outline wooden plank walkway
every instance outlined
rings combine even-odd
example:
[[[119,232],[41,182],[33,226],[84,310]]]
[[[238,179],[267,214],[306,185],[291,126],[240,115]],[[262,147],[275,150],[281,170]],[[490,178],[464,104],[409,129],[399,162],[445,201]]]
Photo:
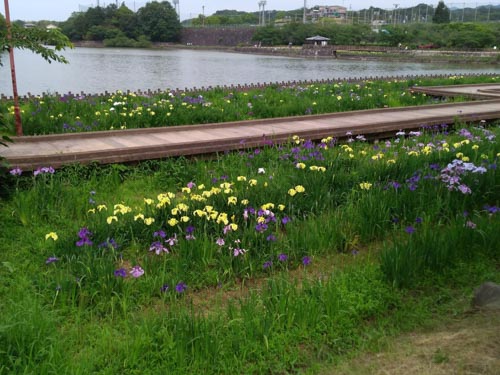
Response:
[[[498,85],[475,85],[472,90],[468,85],[462,92],[472,92],[473,96],[483,89],[481,95],[498,98],[494,99],[461,103],[356,111],[321,115],[293,117],[214,124],[82,133],[40,136],[13,137],[14,143],[7,147],[0,148],[0,156],[5,157],[10,164],[29,171],[44,166],[59,167],[66,164],[98,162],[104,163],[128,162],[184,155],[197,155],[262,146],[270,141],[277,142],[287,141],[294,135],[315,140],[330,136],[341,138],[351,131],[353,135],[361,134],[372,137],[381,137],[393,134],[402,129],[416,129],[420,127],[452,123],[457,119],[469,121],[500,119],[500,84]],[[456,95],[455,85],[450,95]]]
[[[475,99],[500,98],[500,84],[492,83],[494,84],[475,84],[463,85],[443,86],[421,87],[413,87],[411,91],[417,92],[421,92],[432,95],[439,96],[463,96]]]

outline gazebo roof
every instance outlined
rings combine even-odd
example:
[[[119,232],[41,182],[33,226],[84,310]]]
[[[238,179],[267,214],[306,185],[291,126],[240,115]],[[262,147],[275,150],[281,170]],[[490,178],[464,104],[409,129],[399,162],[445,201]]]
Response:
[[[328,41],[331,39],[329,38],[318,35],[311,37],[305,39],[308,41]]]

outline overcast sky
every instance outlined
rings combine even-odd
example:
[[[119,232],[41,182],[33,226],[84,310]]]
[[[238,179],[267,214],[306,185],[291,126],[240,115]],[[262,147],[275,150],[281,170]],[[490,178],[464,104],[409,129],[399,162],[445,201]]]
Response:
[[[11,20],[18,19],[28,21],[44,20],[65,21],[73,12],[81,10],[80,6],[97,6],[97,0],[9,0]],[[204,8],[205,15],[210,15],[218,10],[229,9],[244,11],[259,11],[259,0],[179,0],[181,19],[192,18],[202,13]],[[399,8],[412,6],[422,3],[436,6],[439,0],[395,0],[391,1],[383,0],[307,0],[307,6],[311,7],[315,5],[340,5],[355,10],[376,6],[385,9],[394,9],[394,4],[398,4]],[[304,0],[267,0],[266,10],[289,10],[301,8],[304,4]],[[145,4],[147,0],[124,0],[125,4],[132,10],[137,9]],[[489,3],[498,4],[499,0],[483,1],[473,1],[465,1],[466,7],[473,7],[477,4],[484,5]],[[450,7],[462,7],[464,2],[454,1],[444,1]],[[101,6],[117,2],[114,0],[99,0]],[[4,2],[1,1],[0,11],[5,15]],[[118,0],[120,5],[123,0]],[[173,0],[169,0],[172,5]]]

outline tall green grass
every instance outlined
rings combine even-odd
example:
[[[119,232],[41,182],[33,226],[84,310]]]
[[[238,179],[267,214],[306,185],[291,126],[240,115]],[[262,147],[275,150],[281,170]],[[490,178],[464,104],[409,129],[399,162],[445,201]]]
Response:
[[[9,174],[8,184],[2,187],[10,196],[0,202],[2,256],[0,268],[2,307],[0,373],[255,373],[298,373],[316,363],[361,347],[387,332],[392,318],[397,331],[429,315],[423,311],[434,303],[435,294],[422,301],[411,300],[412,292],[431,283],[461,282],[462,291],[466,282],[498,278],[499,177],[496,171],[500,150],[496,138],[500,132],[498,125],[456,124],[456,130],[441,126],[370,144],[361,138],[341,145],[330,137],[316,143],[294,137],[286,144],[250,149],[209,160],[172,159],[146,162],[135,166],[71,166],[53,172],[49,167],[33,173]],[[457,276],[457,271],[475,267],[477,274]]]

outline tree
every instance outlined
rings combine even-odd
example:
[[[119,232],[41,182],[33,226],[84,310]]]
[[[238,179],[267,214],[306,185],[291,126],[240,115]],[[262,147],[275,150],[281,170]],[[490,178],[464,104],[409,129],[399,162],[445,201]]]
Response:
[[[58,53],[66,48],[72,48],[72,45],[68,38],[57,29],[24,28],[20,27],[15,24],[11,24],[11,39],[7,39],[7,29],[5,25],[0,26],[0,51],[8,52],[11,48],[26,49],[38,54],[48,62],[57,61],[55,62],[67,63],[67,60],[62,55]],[[0,58],[0,65],[2,63]],[[47,47],[52,46],[53,48]]]
[[[439,1],[434,14],[433,19],[432,18],[433,23],[449,23],[450,21],[450,11],[448,7],[444,4],[444,1]]]
[[[137,15],[138,21],[138,25],[144,35],[154,42],[175,42],[180,40],[181,25],[176,12],[169,2],[165,1],[161,2],[156,1],[152,1],[139,9]]]
[[[9,16],[8,2],[6,0],[6,15],[5,22],[0,24],[0,53],[5,51],[9,52],[12,70],[11,70],[13,89],[14,106],[16,133],[19,137],[23,134],[15,74],[13,50],[16,48],[21,49],[27,49],[42,56],[47,62],[55,61],[67,63],[67,60],[61,55],[57,53],[67,47],[73,47],[68,38],[57,29],[50,30],[37,28],[26,28],[11,24]],[[51,45],[53,49],[46,46]]]
[[[135,13],[123,4],[117,10],[115,14],[112,19],[112,24],[118,28],[129,38],[134,38],[138,37],[138,32],[137,17]]]

